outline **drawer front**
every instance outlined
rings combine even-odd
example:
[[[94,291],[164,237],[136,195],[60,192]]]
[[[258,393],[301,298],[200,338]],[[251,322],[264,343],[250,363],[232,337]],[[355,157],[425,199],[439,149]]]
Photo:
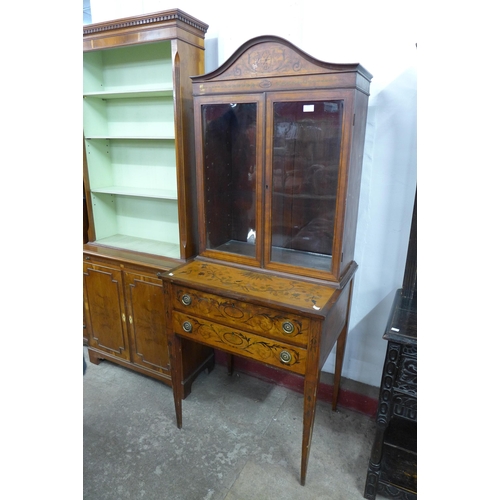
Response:
[[[185,287],[174,286],[174,309],[192,315],[200,316],[260,335],[300,346],[307,346],[310,327],[310,320],[301,316],[287,313],[282,313],[277,310],[258,306],[248,303],[199,291]]]
[[[231,353],[249,358],[303,375],[305,374],[306,360],[306,349],[279,342],[214,322],[179,312],[173,311],[173,327],[174,333],[193,340],[202,342],[208,345]]]

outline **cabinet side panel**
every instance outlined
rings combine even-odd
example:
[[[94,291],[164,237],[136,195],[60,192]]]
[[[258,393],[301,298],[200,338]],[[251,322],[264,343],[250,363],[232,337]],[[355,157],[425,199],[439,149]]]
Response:
[[[322,367],[341,333],[348,319],[349,292],[351,284],[347,284],[342,291],[340,296],[330,311],[324,324],[321,341],[321,349],[320,368]]]
[[[354,258],[355,240],[358,215],[359,199],[365,138],[368,101],[368,95],[357,91],[355,98],[355,124],[353,128],[353,134],[351,156],[351,165],[348,182],[346,202],[346,211],[344,224],[343,253],[343,259],[341,263],[341,271],[340,275],[343,276]]]
[[[94,220],[89,179],[89,175],[87,157],[85,143],[85,139],[83,138],[82,148],[83,156],[83,178],[84,200],[84,238],[84,242],[93,241],[95,240]]]
[[[204,50],[188,44],[180,40],[172,41],[174,92],[174,97],[176,132],[177,171],[181,258],[186,259],[198,254],[198,227],[195,170],[194,116],[191,76],[202,74],[204,70]]]

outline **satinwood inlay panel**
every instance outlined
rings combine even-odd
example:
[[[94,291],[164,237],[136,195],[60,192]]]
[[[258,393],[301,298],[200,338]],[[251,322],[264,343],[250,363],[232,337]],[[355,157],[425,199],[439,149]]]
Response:
[[[170,273],[178,282],[185,279],[204,287],[235,293],[239,293],[276,304],[285,304],[306,311],[318,313],[326,306],[335,290],[328,286],[285,278],[256,271],[242,269],[200,261],[193,261],[188,265]]]
[[[200,341],[208,345],[236,354],[243,355],[274,366],[284,367],[296,373],[304,375],[306,364],[306,350],[301,348],[275,342],[269,339],[216,323],[177,312],[173,312],[173,326],[174,332],[188,338]]]
[[[242,301],[234,300],[208,293],[202,292],[189,288],[175,286],[174,291],[174,308],[185,313],[199,315],[203,317],[212,319],[240,328],[246,329],[256,333],[268,335],[279,340],[283,340],[301,345],[307,345],[310,326],[309,319],[290,313],[284,313],[280,311],[262,307],[258,307]]]

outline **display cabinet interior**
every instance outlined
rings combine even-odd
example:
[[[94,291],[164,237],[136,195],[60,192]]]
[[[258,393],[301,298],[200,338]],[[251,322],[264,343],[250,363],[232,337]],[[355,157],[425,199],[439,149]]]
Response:
[[[245,53],[246,45],[215,72],[193,78],[195,125],[197,144],[198,215],[200,227],[200,254],[204,257],[279,272],[326,280],[340,286],[348,279],[354,257],[354,239],[356,226],[370,74],[359,65],[338,65],[319,62],[278,37],[259,37],[259,47]]]

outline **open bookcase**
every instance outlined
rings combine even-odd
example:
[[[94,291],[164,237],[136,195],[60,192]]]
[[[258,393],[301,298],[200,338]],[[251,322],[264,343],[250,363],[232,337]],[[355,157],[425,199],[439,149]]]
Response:
[[[191,196],[191,155],[186,149],[192,141],[187,137],[192,109],[191,99],[182,81],[203,68],[203,37],[199,33],[196,47],[176,39],[149,41],[138,43],[122,43],[127,36],[122,33],[107,40],[104,47],[92,45],[83,55],[83,125],[87,166],[85,176],[91,213],[91,229],[90,240],[98,244],[120,249],[177,259],[185,259],[196,253],[193,235],[196,217],[191,217],[189,202],[186,198]],[[91,25],[86,27],[89,36],[96,34]],[[127,35],[133,40],[138,39],[133,23],[134,32]]]
[[[84,244],[84,340],[88,343],[90,360],[95,363],[107,359],[170,383],[170,367],[165,332],[164,296],[159,275],[197,254],[197,239],[193,118],[191,76],[204,73],[204,36],[209,26],[178,9],[166,11],[87,25],[83,29],[83,173],[88,225],[87,240]],[[188,394],[190,380],[208,364],[213,364],[212,350],[190,344],[183,360],[183,376]]]

